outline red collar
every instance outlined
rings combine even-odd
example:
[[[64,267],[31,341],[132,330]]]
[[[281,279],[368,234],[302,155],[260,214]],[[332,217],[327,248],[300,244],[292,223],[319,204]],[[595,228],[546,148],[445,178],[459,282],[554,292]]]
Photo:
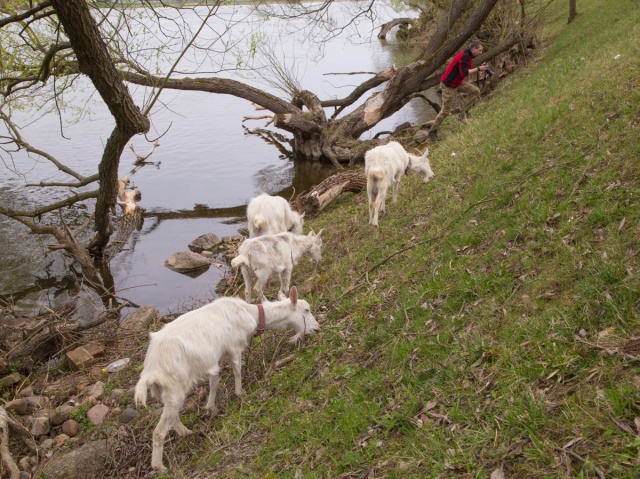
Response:
[[[257,306],[258,307],[259,319],[258,328],[254,335],[257,336],[261,335],[264,332],[265,328],[265,318],[264,309],[262,304],[258,303]]]

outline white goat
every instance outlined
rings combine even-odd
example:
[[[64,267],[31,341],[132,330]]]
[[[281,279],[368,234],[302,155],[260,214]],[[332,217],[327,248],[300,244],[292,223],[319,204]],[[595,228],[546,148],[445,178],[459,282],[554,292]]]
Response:
[[[429,153],[429,149],[427,148],[422,156],[418,156],[407,153],[409,160],[409,165],[407,171],[412,172],[425,174],[424,183],[428,182],[434,175],[433,171],[432,171],[428,157]]]
[[[219,374],[221,360],[226,356],[230,357],[234,375],[236,396],[242,394],[241,373],[242,354],[254,334],[265,329],[277,329],[292,328],[297,333],[289,340],[294,343],[303,336],[311,334],[320,327],[311,312],[309,304],[298,297],[297,289],[292,287],[289,300],[280,294],[278,302],[266,302],[262,305],[264,312],[261,322],[258,306],[248,304],[238,298],[222,298],[179,317],[155,333],[150,333],[150,342],[141,375],[135,390],[135,402],[146,407],[147,391],[150,386],[153,395],[162,401],[164,406],[159,422],[153,432],[153,445],[151,466],[159,472],[167,471],[162,463],[163,445],[167,434],[173,427],[180,437],[192,433],[179,421],[179,412],[187,396],[195,384],[208,378],[211,386],[206,408],[215,412],[216,392],[220,381]]]
[[[252,285],[252,277],[258,278],[254,287],[259,298],[264,298],[263,289],[269,278],[275,273],[279,273],[280,279],[280,292],[288,291],[293,267],[298,264],[301,257],[308,252],[312,259],[318,264],[321,260],[321,254],[322,244],[321,231],[317,234],[311,232],[307,235],[295,235],[291,233],[280,233],[276,235],[268,235],[247,239],[241,244],[238,250],[238,256],[232,260],[231,264],[234,268],[240,266],[245,285],[245,298],[247,302],[251,303]]]
[[[262,194],[251,200],[247,208],[247,216],[249,233],[251,238],[257,237],[268,234],[276,234],[282,232],[291,232],[295,234],[302,234],[304,213],[301,215],[291,209],[290,205],[284,198],[277,196],[271,196],[263,192]]]
[[[367,178],[367,191],[369,203],[369,223],[378,227],[378,218],[379,212],[385,213],[385,207],[387,191],[391,184],[393,188],[392,202],[396,203],[398,187],[401,179],[409,165],[409,158],[405,150],[399,143],[392,141],[390,143],[373,148],[365,153],[365,174]]]

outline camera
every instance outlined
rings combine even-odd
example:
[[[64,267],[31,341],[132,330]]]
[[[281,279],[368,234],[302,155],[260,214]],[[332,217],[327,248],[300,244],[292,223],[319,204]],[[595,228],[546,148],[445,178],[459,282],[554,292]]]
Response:
[[[494,72],[490,63],[485,63],[485,65],[487,68],[485,71],[486,74],[490,77],[492,77],[494,74]]]

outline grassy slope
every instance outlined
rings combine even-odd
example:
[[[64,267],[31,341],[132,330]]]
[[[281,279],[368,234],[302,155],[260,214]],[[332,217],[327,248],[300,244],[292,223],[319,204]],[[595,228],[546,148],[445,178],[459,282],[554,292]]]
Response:
[[[311,276],[316,289],[307,295],[321,321],[322,331],[297,350],[281,343],[282,336],[268,336],[247,355],[246,397],[228,397],[231,379],[226,377],[221,415],[209,422],[184,413],[184,422],[209,436],[205,446],[190,439],[170,441],[164,451],[179,477],[484,477],[502,465],[507,477],[597,477],[594,466],[608,477],[637,478],[640,441],[621,428],[637,431],[633,420],[640,415],[640,373],[633,349],[625,356],[621,348],[629,338],[640,335],[639,265],[640,237],[640,50],[640,13],[635,0],[579,0],[577,20],[566,26],[567,2],[557,0],[550,32],[557,36],[538,60],[500,83],[500,93],[476,108],[467,126],[448,118],[440,132],[443,140],[430,149],[436,180],[424,186],[416,176],[404,181],[398,204],[390,204],[378,230],[367,225],[366,194],[344,196],[310,226],[326,229],[326,247],[321,270],[306,266],[294,272],[294,280]],[[293,354],[281,369],[267,372],[273,361]],[[568,449],[584,460],[561,453],[558,449],[578,438]],[[200,451],[187,466],[183,459],[196,448]]]

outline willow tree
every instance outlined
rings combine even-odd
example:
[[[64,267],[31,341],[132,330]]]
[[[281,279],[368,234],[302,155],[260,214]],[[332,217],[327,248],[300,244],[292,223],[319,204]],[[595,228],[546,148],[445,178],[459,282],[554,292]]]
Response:
[[[512,5],[508,0],[439,0],[430,5],[436,14],[431,34],[420,54],[406,66],[389,68],[373,74],[343,98],[321,99],[313,92],[301,89],[273,51],[266,52],[279,81],[280,93],[275,94],[246,81],[231,79],[224,73],[235,67],[248,68],[248,64],[230,55],[229,33],[243,25],[243,18],[227,18],[221,31],[212,28],[208,22],[221,16],[223,2],[204,2],[198,7],[170,6],[160,10],[145,2],[130,5],[82,0],[45,0],[23,9],[24,2],[5,1],[0,4],[0,35],[2,39],[0,81],[3,97],[0,113],[8,134],[2,136],[4,155],[12,153],[8,145],[46,159],[70,177],[69,182],[41,183],[39,187],[72,189],[72,194],[57,202],[16,209],[0,198],[0,213],[28,226],[34,233],[55,235],[59,247],[71,253],[91,275],[95,274],[87,252],[96,257],[102,257],[112,234],[110,213],[115,206],[118,187],[117,171],[123,149],[133,136],[146,133],[150,127],[149,112],[165,90],[187,90],[237,96],[270,111],[273,116],[273,127],[291,134],[296,155],[309,159],[330,161],[339,169],[344,162],[354,162],[363,156],[365,148],[359,142],[361,135],[402,108],[415,94],[438,83],[438,70],[482,28],[497,4]],[[64,88],[71,88],[77,75],[87,76],[115,119],[115,126],[106,143],[97,172],[88,176],[79,174],[39,146],[31,145],[12,121],[11,110],[15,102],[29,103],[38,94],[57,106]],[[305,17],[313,27],[326,26],[329,32],[338,31],[361,15],[376,23],[374,1],[354,2],[358,9],[342,24],[325,21],[333,0],[319,4],[255,4],[254,8],[272,17]],[[55,212],[87,200],[95,201],[94,224],[95,235],[88,245],[78,245],[73,233],[56,218]],[[214,66],[206,77],[180,69],[182,59],[192,50],[204,51]],[[478,62],[493,57],[521,40],[521,35],[516,31],[493,46]],[[148,87],[142,104],[136,105],[129,92],[128,83]],[[162,36],[161,44],[148,46],[146,38]],[[236,60],[233,65],[224,64],[228,56]],[[152,22],[139,21],[141,12]],[[96,189],[87,191],[87,186],[98,184]],[[523,13],[526,0],[519,0]]]
[[[313,92],[296,88],[296,83],[289,78],[282,82],[284,91],[289,97],[276,96],[246,83],[225,78],[180,78],[153,75],[150,71],[141,72],[128,69],[122,72],[124,79],[135,84],[181,90],[188,90],[231,95],[248,100],[273,113],[273,126],[293,134],[295,151],[298,156],[314,160],[327,159],[340,169],[341,163],[358,161],[363,155],[365,150],[354,145],[361,135],[401,109],[413,95],[438,83],[438,77],[433,75],[479,30],[495,6],[502,0],[451,0],[445,8],[441,9],[429,42],[419,56],[408,65],[379,72],[356,87],[342,99],[321,99]],[[515,35],[477,60],[484,61],[513,46],[520,38]],[[291,6],[286,14],[293,15],[297,10],[311,16],[313,7]],[[356,109],[343,115],[346,109],[358,102],[362,103]],[[384,84],[383,91],[374,90]],[[363,11],[367,11],[371,5],[367,4]],[[332,109],[333,113],[329,116],[327,111]],[[275,14],[271,6],[270,14]]]

